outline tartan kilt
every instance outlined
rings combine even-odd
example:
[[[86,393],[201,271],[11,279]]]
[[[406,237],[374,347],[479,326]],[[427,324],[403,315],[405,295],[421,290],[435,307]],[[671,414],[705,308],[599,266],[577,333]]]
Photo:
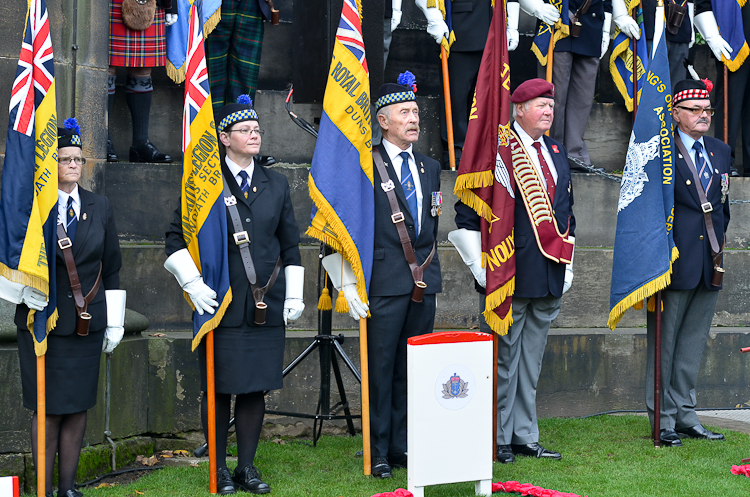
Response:
[[[110,10],[109,57],[109,65],[119,67],[154,67],[166,65],[166,41],[165,10],[157,6],[153,24],[144,31],[133,31],[123,24],[121,8],[122,0],[109,0]]]

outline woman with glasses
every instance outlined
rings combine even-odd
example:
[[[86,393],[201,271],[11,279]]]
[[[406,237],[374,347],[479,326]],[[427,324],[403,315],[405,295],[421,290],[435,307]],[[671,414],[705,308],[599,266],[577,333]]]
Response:
[[[57,319],[46,339],[46,495],[51,497],[55,460],[57,456],[59,480],[57,497],[82,497],[74,483],[87,420],[87,411],[95,406],[101,353],[111,353],[122,337],[125,306],[124,291],[118,290],[121,255],[112,209],[107,198],[86,190],[79,185],[82,166],[87,162],[82,154],[80,129],[75,119],[67,119],[64,128],[58,128],[58,206],[55,284]],[[34,289],[0,278],[0,296],[18,304],[15,315],[22,384],[24,407],[34,411],[31,428],[32,448],[34,464],[37,468],[37,390],[35,342],[26,324],[30,310],[42,311],[48,304],[45,295]],[[81,286],[70,285],[75,273]]]
[[[265,411],[264,392],[282,388],[283,355],[286,323],[299,317],[304,309],[303,298],[304,269],[301,265],[298,227],[294,217],[289,184],[285,176],[258,163],[263,131],[249,97],[243,94],[236,103],[224,106],[215,117],[222,158],[222,171],[226,198],[233,199],[227,209],[228,265],[232,299],[214,333],[216,412],[216,444],[218,493],[222,495],[235,493],[237,488],[256,494],[271,492],[254,463]],[[205,284],[188,251],[183,234],[179,207],[166,235],[167,267],[193,301],[196,313],[215,313],[216,292]],[[226,448],[230,417],[230,403],[232,394],[236,395],[234,413],[238,451],[238,464],[232,477],[226,465]],[[208,418],[206,392],[206,352],[203,341],[198,349],[203,396],[201,412],[204,430],[207,434]],[[251,284],[249,274],[256,279]]]

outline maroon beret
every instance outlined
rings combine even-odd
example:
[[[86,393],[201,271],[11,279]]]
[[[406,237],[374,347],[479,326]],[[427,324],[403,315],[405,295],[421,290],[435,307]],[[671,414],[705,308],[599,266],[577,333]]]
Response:
[[[511,96],[511,102],[516,103],[523,103],[538,97],[554,98],[554,86],[552,83],[540,78],[535,78],[522,82],[516,89]]]

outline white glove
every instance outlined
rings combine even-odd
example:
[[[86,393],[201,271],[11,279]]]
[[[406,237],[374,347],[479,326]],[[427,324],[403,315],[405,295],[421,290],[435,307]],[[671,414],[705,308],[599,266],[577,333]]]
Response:
[[[165,26],[170,26],[174,24],[178,19],[178,14],[169,13],[165,13]]]
[[[305,307],[303,300],[304,280],[304,276],[305,268],[301,266],[290,266],[284,267],[286,283],[286,288],[283,315],[285,325],[290,321],[297,320],[301,315]]]
[[[723,39],[719,33],[718,27],[713,12],[709,11],[694,16],[694,24],[703,37],[706,41],[716,58],[721,61],[723,55],[727,60],[731,58],[732,49],[728,42]]]
[[[518,29],[519,13],[520,8],[519,3],[513,2],[511,3],[507,3],[507,36],[508,50],[511,51],[515,50],[518,46],[519,42],[519,33]]]
[[[486,288],[486,270],[482,267],[481,232],[469,230],[463,228],[449,232],[448,239],[456,248],[463,261],[471,271],[475,279],[480,286]]]
[[[694,19],[695,15],[694,10],[694,3],[687,3],[690,25],[690,31],[691,37],[688,48],[692,48],[695,42],[695,38]]]
[[[610,31],[612,19],[612,14],[605,11],[605,17],[603,26],[601,52],[600,59],[604,57],[609,47],[610,41]]]
[[[174,275],[181,287],[189,296],[195,308],[199,315],[203,315],[204,312],[211,314],[215,313],[214,307],[218,307],[219,303],[215,300],[217,296],[216,292],[206,285],[203,279],[187,249],[186,248],[177,251],[168,257],[164,264],[165,268]]]
[[[349,308],[349,314],[353,319],[357,320],[366,318],[369,308],[360,298],[356,286],[357,281],[349,262],[343,259],[340,253],[334,253],[323,258],[322,263],[336,289],[343,292]]]
[[[42,292],[32,287],[27,286],[20,283],[13,282],[0,275],[0,298],[14,304],[24,304],[28,307],[37,311],[41,311],[46,307],[48,303],[46,295]]]
[[[105,333],[105,337],[102,348],[103,353],[111,354],[120,342],[124,333],[124,321],[126,298],[126,290],[105,290],[105,297],[107,309],[107,325]]]
[[[560,11],[554,6],[541,0],[519,0],[520,7],[528,14],[537,18],[546,24],[553,25],[560,19]]]
[[[439,45],[440,43],[441,45],[443,38],[449,38],[449,31],[442,14],[439,8],[435,7],[427,8],[427,0],[415,0],[415,4],[423,11],[424,15],[428,22],[427,31]]]
[[[571,257],[571,262],[566,265],[566,270],[564,278],[563,294],[567,292],[570,288],[572,284],[574,274],[572,269],[575,251],[575,246],[573,253]],[[569,237],[569,239],[575,243],[575,237]]]
[[[392,9],[391,26],[390,28],[392,32],[398,27],[401,21],[402,17],[402,13],[401,8],[402,4],[402,0],[392,0]]]
[[[26,305],[31,309],[38,311],[41,311],[45,309],[48,303],[46,296],[44,293],[30,286],[25,286],[22,293],[21,302]]]
[[[625,5],[624,0],[612,0],[613,16],[615,24],[620,30],[624,34],[628,37],[638,40],[640,39],[640,29],[637,23],[628,13],[627,7]]]

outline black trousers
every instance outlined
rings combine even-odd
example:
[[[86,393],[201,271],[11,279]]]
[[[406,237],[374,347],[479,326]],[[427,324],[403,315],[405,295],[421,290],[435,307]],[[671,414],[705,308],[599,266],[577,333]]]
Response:
[[[411,295],[379,297],[370,297],[370,307],[371,317],[368,321],[368,351],[370,398],[371,447],[372,457],[404,454],[407,450],[407,435],[406,431],[407,411],[407,386],[406,347],[408,338],[433,332],[436,304],[436,295],[425,295],[422,303],[411,302]]]

